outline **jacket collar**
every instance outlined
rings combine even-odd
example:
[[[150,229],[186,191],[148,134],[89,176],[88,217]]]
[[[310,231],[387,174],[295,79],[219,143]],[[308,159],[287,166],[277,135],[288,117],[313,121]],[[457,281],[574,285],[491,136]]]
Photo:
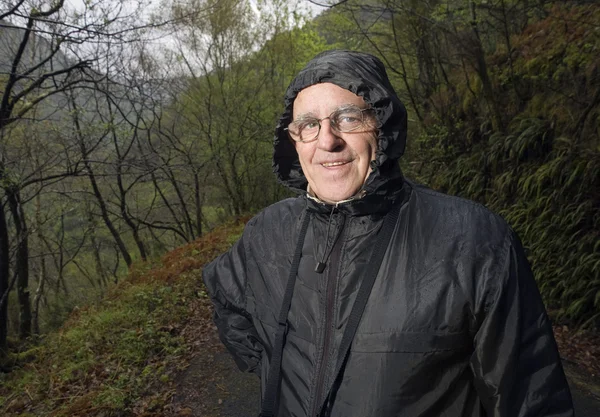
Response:
[[[310,188],[304,193],[308,210],[315,213],[329,214],[334,207],[340,212],[353,216],[368,215],[382,215],[388,212],[392,206],[406,199],[407,191],[409,188],[403,178],[400,168],[398,166],[397,171],[397,175],[391,178],[379,179],[381,183],[373,187],[374,192],[369,192],[368,188],[364,187],[354,196],[346,200],[341,201],[335,204],[326,203],[310,193]]]

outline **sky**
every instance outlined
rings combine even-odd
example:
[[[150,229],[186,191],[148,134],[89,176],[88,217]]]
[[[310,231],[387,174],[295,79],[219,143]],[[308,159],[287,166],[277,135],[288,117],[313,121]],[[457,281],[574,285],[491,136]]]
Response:
[[[326,8],[321,6],[316,5],[312,3],[307,0],[302,0],[301,3],[302,3],[310,10],[316,15],[316,14],[320,13],[324,10],[326,10]],[[318,3],[325,3],[325,0],[314,0]]]
[[[153,14],[157,14],[157,10],[166,6],[167,10],[174,3],[184,3],[193,1],[202,2],[202,0],[66,0],[65,2],[68,9],[72,10],[76,10],[82,13],[86,8],[86,3],[89,7],[92,3],[97,11],[106,10],[111,14],[118,13],[119,9],[122,13],[137,15],[141,9],[143,14],[137,19],[136,24],[143,24],[142,22],[149,19]],[[177,50],[181,45],[177,41],[175,36],[167,31],[160,29],[148,31],[145,36],[148,52],[152,52],[156,59],[163,60],[166,55],[162,56],[164,52]],[[307,0],[296,0],[299,8],[309,11],[312,16],[315,16],[328,8],[319,6]],[[259,0],[249,0],[253,5]],[[328,0],[316,0],[315,1],[324,3]],[[158,13],[160,19],[164,14]]]

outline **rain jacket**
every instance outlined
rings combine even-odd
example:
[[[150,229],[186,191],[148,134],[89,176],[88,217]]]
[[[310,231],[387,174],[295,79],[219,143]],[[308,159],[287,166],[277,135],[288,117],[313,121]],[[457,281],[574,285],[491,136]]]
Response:
[[[329,51],[314,58],[290,85],[285,98],[285,110],[275,133],[274,169],[281,182],[302,195],[269,206],[249,222],[239,242],[203,270],[204,280],[215,307],[215,320],[221,338],[242,370],[259,373],[264,391],[281,304],[303,215],[310,217],[288,318],[289,330],[284,347],[278,417],[314,417],[323,408],[333,417],[371,416],[434,417],[478,417],[573,416],[572,403],[550,324],[519,240],[503,219],[476,203],[425,189],[403,178],[397,162],[403,152],[406,139],[406,112],[388,81],[382,62],[367,54],[344,51]],[[283,129],[291,120],[293,102],[298,92],[307,86],[328,81],[361,96],[375,111],[379,123],[378,146],[371,172],[360,192],[351,200],[332,206],[306,194],[307,185],[294,148]],[[334,369],[345,325],[386,213],[396,204],[401,206],[399,218],[352,344],[339,387],[332,403],[322,407],[335,381]],[[315,272],[315,264],[325,257],[327,266],[322,273]]]

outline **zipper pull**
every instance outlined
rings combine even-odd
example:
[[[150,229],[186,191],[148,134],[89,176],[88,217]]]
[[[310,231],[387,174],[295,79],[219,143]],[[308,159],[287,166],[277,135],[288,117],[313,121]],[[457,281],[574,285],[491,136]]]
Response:
[[[328,221],[325,248],[321,261],[318,261],[315,267],[315,272],[321,274],[325,270],[326,266],[326,262],[329,255],[329,238],[332,221],[334,212],[337,207],[337,203],[335,206],[332,206]]]

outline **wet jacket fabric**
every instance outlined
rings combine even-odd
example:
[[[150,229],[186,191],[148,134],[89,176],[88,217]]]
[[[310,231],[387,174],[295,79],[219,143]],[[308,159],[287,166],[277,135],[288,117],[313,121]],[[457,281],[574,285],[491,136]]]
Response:
[[[280,181],[303,194],[268,207],[250,221],[238,243],[206,267],[202,275],[215,306],[215,320],[220,336],[242,370],[259,373],[264,390],[282,300],[303,216],[310,216],[288,319],[289,329],[284,347],[278,417],[314,417],[323,408],[330,416],[475,417],[573,416],[571,397],[556,348],[550,324],[519,240],[506,222],[477,203],[435,192],[406,180],[397,165],[406,141],[406,112],[390,86],[381,63],[370,55],[344,51],[332,51],[317,56],[293,81],[286,96],[286,109],[276,130],[274,166]],[[332,82],[363,97],[366,103],[375,109],[379,124],[378,149],[371,173],[360,192],[350,201],[332,206],[306,194],[306,182],[293,147],[282,130],[291,120],[292,103],[299,90],[320,82]],[[400,205],[400,215],[351,347],[342,378],[331,404],[322,406],[335,380],[334,370],[345,325],[386,214],[393,205]],[[315,272],[315,265],[326,254],[326,269],[321,273]]]

